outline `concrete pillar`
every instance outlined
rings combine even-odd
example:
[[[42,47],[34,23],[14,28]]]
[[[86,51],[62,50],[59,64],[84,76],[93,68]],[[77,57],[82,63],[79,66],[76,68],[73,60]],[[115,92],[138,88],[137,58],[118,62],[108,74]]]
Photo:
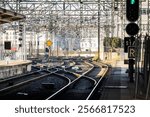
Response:
[[[24,22],[23,29],[23,43],[22,41],[23,45],[23,60],[27,60],[27,52],[26,49],[27,51],[26,42],[26,33],[25,26],[26,26]]]
[[[4,57],[3,53],[4,55],[3,51],[4,53],[3,46],[2,33],[2,27],[0,25],[0,60],[3,60],[3,55]]]

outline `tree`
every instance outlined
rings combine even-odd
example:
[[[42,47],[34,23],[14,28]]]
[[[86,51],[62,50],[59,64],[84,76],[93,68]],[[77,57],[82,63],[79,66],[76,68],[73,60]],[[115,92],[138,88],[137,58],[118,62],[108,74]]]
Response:
[[[114,48],[121,48],[121,44],[122,42],[121,38],[115,37],[109,38],[111,37],[105,37],[104,40],[104,46]]]

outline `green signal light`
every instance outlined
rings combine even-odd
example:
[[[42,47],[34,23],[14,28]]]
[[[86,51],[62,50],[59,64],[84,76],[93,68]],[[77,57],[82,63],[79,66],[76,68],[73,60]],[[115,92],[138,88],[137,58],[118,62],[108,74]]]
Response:
[[[131,0],[130,2],[132,5],[135,4],[135,0]]]

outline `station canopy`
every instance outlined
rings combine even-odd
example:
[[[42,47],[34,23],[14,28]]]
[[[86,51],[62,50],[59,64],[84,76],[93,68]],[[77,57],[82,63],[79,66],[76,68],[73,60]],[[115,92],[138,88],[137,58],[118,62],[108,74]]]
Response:
[[[9,23],[13,21],[17,21],[23,19],[25,19],[25,16],[20,14],[6,9],[0,8],[0,24]]]

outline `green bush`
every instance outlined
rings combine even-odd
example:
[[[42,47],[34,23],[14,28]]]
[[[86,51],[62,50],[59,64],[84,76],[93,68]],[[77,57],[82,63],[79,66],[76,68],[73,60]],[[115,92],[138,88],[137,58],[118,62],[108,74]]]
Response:
[[[104,40],[104,46],[114,48],[121,48],[121,44],[123,40],[121,38],[115,37],[109,38],[111,37],[105,37]]]

